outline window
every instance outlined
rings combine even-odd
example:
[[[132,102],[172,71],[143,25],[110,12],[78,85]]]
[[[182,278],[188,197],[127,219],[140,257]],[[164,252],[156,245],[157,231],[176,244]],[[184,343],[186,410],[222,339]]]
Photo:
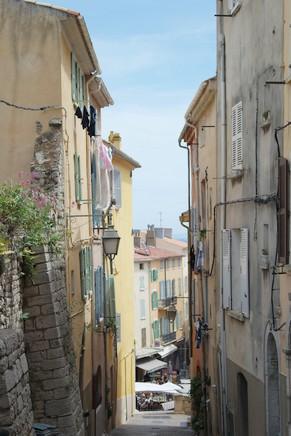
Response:
[[[140,300],[140,319],[142,320],[146,319],[146,313],[145,300]]]
[[[104,317],[104,274],[103,267],[99,266],[95,271],[94,276],[94,282],[95,304],[95,323],[97,326]]]
[[[112,321],[116,321],[116,317],[115,296],[115,285],[113,276],[110,276],[106,278],[106,291],[105,295],[106,317],[106,321],[108,326],[112,326]]]
[[[82,297],[84,298],[88,295],[89,291],[93,291],[93,275],[92,252],[92,248],[90,247],[86,247],[81,250],[79,254],[80,266],[80,271],[81,287]]]
[[[82,198],[82,197],[81,175],[80,156],[81,155],[75,154],[74,154],[74,171],[75,191],[75,198],[76,202],[80,202]]]
[[[120,208],[121,206],[121,174],[119,170],[115,168],[113,170],[113,185],[112,196],[115,201],[115,204],[116,208]]]
[[[153,291],[152,294],[151,298],[152,304],[152,310],[154,310],[158,308],[158,295],[156,291]]]
[[[119,342],[121,341],[121,315],[120,313],[116,313],[116,341]]]
[[[180,258],[179,257],[177,263],[179,268],[181,268],[182,263],[182,259]]]
[[[166,261],[162,260],[160,262],[160,270],[163,270],[164,268],[164,262]]]
[[[91,162],[91,180],[92,200],[92,208],[93,228],[95,229],[101,226],[102,222],[102,209],[98,208],[97,207],[97,175],[96,160],[95,156],[93,156]]]
[[[71,55],[71,74],[72,94],[72,98],[73,102],[77,104],[79,106],[83,106],[85,102],[85,78],[81,70],[73,53]]]
[[[232,170],[242,170],[243,166],[243,115],[242,102],[240,102],[234,106],[233,105],[232,112]]]
[[[158,280],[158,270],[156,269],[152,269],[151,272],[151,281],[153,282]]]
[[[140,291],[144,291],[145,289],[145,280],[144,276],[140,276],[139,279],[139,289]]]
[[[142,347],[146,347],[146,328],[142,328],[141,331],[141,345]]]
[[[160,336],[160,325],[158,320],[155,320],[152,324],[153,336],[154,340],[158,339]]]
[[[289,164],[287,159],[280,157],[278,164],[278,188],[279,199],[278,222],[278,259],[279,263],[284,264],[289,264],[289,211],[290,207],[289,202]]]
[[[249,237],[247,228],[243,228],[239,229],[226,229],[222,231],[223,257],[223,304],[224,308],[232,309],[242,313],[245,317],[249,316],[249,264],[248,241]]]
[[[159,289],[160,299],[162,300],[166,298],[166,292],[165,285],[165,281],[160,281],[159,285]]]
[[[144,270],[144,264],[142,263],[139,264],[139,269],[142,270]]]

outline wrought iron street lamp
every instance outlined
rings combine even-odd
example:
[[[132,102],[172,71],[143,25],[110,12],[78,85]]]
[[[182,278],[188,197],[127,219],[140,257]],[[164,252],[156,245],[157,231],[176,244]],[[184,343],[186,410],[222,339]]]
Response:
[[[174,323],[174,322],[176,318],[177,309],[176,309],[175,305],[171,304],[168,309],[167,311],[167,315],[170,322],[170,323]]]
[[[120,238],[117,231],[113,228],[108,228],[104,230],[103,237],[102,236],[103,249],[105,256],[109,258],[110,262],[110,272],[112,275],[113,271],[112,264],[113,260],[117,254],[118,253]]]

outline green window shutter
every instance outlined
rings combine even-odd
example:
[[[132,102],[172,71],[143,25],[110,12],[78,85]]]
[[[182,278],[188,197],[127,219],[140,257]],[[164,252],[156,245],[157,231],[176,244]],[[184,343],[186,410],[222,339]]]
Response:
[[[89,287],[90,291],[93,291],[93,262],[92,247],[89,247],[89,276],[90,282]]]
[[[76,63],[75,58],[72,52],[71,55],[71,82],[72,98],[73,102],[75,102],[77,98],[76,91],[76,69],[75,67]]]
[[[86,293],[86,286],[85,269],[85,265],[84,250],[82,250],[79,252],[80,270],[80,274],[81,290],[82,298],[84,298]]]
[[[78,172],[78,157],[75,153],[74,156],[74,172],[75,190],[75,199],[77,203],[80,199],[79,190],[79,184],[78,179],[79,181]]]
[[[78,155],[77,160],[77,165],[78,181],[78,188],[79,198],[79,202],[82,198],[82,193],[81,176],[81,168],[80,159],[80,155]]]
[[[154,309],[155,308],[154,303],[154,293],[152,293],[151,298],[152,309]]]

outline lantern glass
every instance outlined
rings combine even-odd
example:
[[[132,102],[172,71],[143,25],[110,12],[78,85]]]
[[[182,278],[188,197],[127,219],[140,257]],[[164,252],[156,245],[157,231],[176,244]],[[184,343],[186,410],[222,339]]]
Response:
[[[173,305],[171,305],[168,310],[168,313],[167,313],[169,321],[172,323],[175,321],[176,317],[177,310],[175,306]]]
[[[117,255],[119,246],[120,238],[117,231],[113,229],[106,229],[104,232],[102,240],[103,242],[103,249],[106,256],[115,256]]]

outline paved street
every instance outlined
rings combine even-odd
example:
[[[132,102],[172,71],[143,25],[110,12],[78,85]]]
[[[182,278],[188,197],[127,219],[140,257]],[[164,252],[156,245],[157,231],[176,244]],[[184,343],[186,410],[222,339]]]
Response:
[[[180,415],[164,412],[143,412],[136,415],[130,420],[128,424],[116,429],[112,432],[112,436],[132,435],[137,436],[164,436],[173,435],[180,436],[187,435],[189,436],[194,434],[187,425],[189,418],[185,415]]]

